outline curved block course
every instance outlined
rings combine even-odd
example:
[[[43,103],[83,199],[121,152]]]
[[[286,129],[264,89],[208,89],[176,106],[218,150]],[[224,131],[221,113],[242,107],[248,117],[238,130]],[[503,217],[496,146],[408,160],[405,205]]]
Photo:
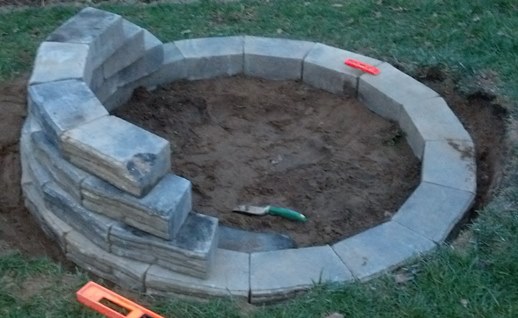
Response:
[[[320,43],[249,36],[240,36],[183,40],[164,44],[147,31],[115,14],[87,7],[59,27],[39,46],[28,88],[29,113],[21,134],[22,184],[26,205],[46,234],[59,244],[67,258],[89,271],[123,286],[153,294],[176,294],[204,298],[208,296],[230,296],[244,298],[255,304],[284,299],[312,287],[316,283],[339,283],[372,278],[399,266],[410,259],[433,250],[436,244],[443,242],[474,201],[476,189],[476,170],[473,141],[446,103],[437,93],[387,63]],[[399,123],[414,154],[423,161],[421,183],[390,221],[331,245],[257,252],[243,252],[218,248],[218,219],[192,211],[191,182],[169,171],[171,152],[168,141],[110,114],[112,110],[125,103],[139,85],[150,88],[177,80],[195,80],[242,74],[273,80],[300,80],[317,88],[337,94],[357,96],[369,109],[385,118]],[[355,58],[379,67],[382,72],[375,77],[343,65],[345,58]]]

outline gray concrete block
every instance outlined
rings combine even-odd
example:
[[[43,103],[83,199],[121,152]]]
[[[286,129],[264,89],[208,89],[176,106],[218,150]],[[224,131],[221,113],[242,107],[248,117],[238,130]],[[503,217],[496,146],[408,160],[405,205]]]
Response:
[[[247,299],[249,291],[249,254],[218,249],[215,256],[215,262],[208,278],[206,279],[195,278],[173,272],[153,264],[147,273],[145,281],[146,289],[149,294],[172,294],[205,299],[209,296],[216,297],[229,297]]]
[[[402,110],[399,122],[401,129],[405,132],[407,140],[413,151],[416,156],[421,159],[424,151],[424,146],[426,141],[457,140],[472,141],[470,136],[454,113],[450,109],[444,99],[439,97],[436,97],[418,102],[406,104],[402,105]]]
[[[351,273],[328,245],[322,246],[253,253],[251,255],[250,279],[251,289],[251,303],[263,303],[276,301],[287,298],[295,294],[308,289],[319,283],[342,283],[353,279]]]
[[[139,262],[122,258],[109,253],[95,245],[86,237],[77,232],[71,232],[66,236],[67,250],[67,257],[73,261],[78,265],[101,276],[106,278],[118,284],[141,290],[144,290],[144,277],[150,266],[151,265]],[[122,282],[117,278],[130,279],[130,282]]]
[[[367,230],[359,234],[336,243],[332,247],[336,253],[348,267],[356,278],[363,280],[385,273],[401,265],[419,255],[431,251],[436,246],[434,242],[395,222],[391,221]]]
[[[106,109],[110,112],[123,105],[129,101],[132,97],[134,90],[133,85],[128,85],[130,86],[121,87],[119,88],[107,98],[103,100],[103,104]]]
[[[29,85],[48,82],[72,79],[77,79],[89,83],[91,80],[93,69],[88,57],[89,45],[70,43],[43,42],[38,49],[35,60],[32,74],[29,80]]]
[[[335,94],[343,94],[351,96],[356,96],[358,78],[363,72],[345,65],[344,63],[347,58],[356,59],[375,66],[380,65],[381,61],[341,49],[318,43],[311,49],[305,58],[303,64],[303,81],[311,86],[322,89]]]
[[[154,72],[148,76],[143,78],[138,82],[139,86],[143,86],[149,88],[153,88],[159,85],[163,85],[178,80],[185,79],[187,74],[185,58],[181,53],[174,43],[167,43],[163,45],[164,57],[162,65]]]
[[[49,210],[46,206],[43,198],[35,188],[37,186],[31,183],[25,183],[22,188],[25,199],[25,205],[47,236],[48,237],[58,243],[61,249],[65,252],[65,236],[73,230],[73,228],[54,214],[53,211]]]
[[[50,173],[47,168],[43,165],[35,158],[29,155],[27,157],[27,161],[28,173],[29,177],[32,181],[41,195],[44,194],[40,191],[46,183],[54,181]]]
[[[172,174],[167,174],[155,185],[151,191],[141,198],[128,194],[95,177],[88,177],[82,184],[83,205],[92,210],[151,234],[168,240],[175,237],[192,207],[191,186],[190,181]]]
[[[65,132],[61,137],[61,143],[64,156],[71,162],[81,168],[101,178],[120,189],[137,196],[142,196],[148,193],[155,185],[170,169],[170,147],[168,141],[121,119],[113,116],[101,118]]]
[[[468,141],[448,140],[450,141],[426,141],[422,164],[422,171],[421,178],[423,182],[427,182],[445,186],[460,190],[476,193],[476,172],[475,151],[473,143]]]
[[[109,57],[106,60],[102,65],[104,78],[108,78],[136,61],[143,56],[145,52],[144,39],[144,30],[138,26],[125,20],[122,21],[124,38],[125,40],[123,45]]]
[[[251,252],[258,252],[297,248],[295,241],[289,236],[277,233],[262,232],[255,232],[243,230],[236,228],[220,225],[219,230],[220,234],[218,247],[224,249],[250,253]]]
[[[110,234],[111,249],[114,254],[144,262],[152,262],[172,271],[196,277],[206,278],[214,260],[214,253],[217,248],[218,240],[218,220],[215,218],[191,212],[177,236],[170,240],[165,240],[155,236],[148,234],[130,226],[123,224],[119,224],[112,227]]]
[[[206,79],[221,76],[232,76],[243,72],[243,46],[244,38],[241,36],[236,36],[232,37],[221,37],[207,38],[183,40],[174,42],[177,47],[185,58],[186,68],[187,72],[186,76],[190,80]]]
[[[93,212],[86,209],[63,189],[58,186],[55,182],[49,182],[43,187],[44,199],[48,208],[52,210],[54,214],[71,226],[78,232],[87,237],[92,242],[103,249],[109,251],[109,242],[108,237],[110,229],[116,222],[113,220]]]
[[[376,75],[364,74],[360,76],[358,86],[358,99],[366,105],[372,111],[385,118],[392,120],[399,121],[401,114],[402,105],[421,103],[425,100],[440,96],[437,93],[425,85],[421,83],[387,63],[384,63],[378,66],[380,70],[380,74]]]
[[[59,136],[67,130],[71,129],[88,122],[109,115],[104,107],[84,82],[76,80],[66,80],[64,81],[46,83],[30,86],[28,90],[28,100],[33,114],[39,117],[44,129],[55,145],[58,144]]]
[[[61,155],[60,151],[51,143],[43,131],[33,132],[31,136],[34,151],[30,154],[33,156],[45,166],[55,182],[58,183],[61,188],[66,189],[68,193],[74,197],[77,201],[81,202],[81,183],[89,174],[78,168],[64,159]]]
[[[244,41],[244,74],[250,76],[262,78],[270,80],[298,80],[302,78],[302,63],[304,58],[315,45],[315,42],[300,41],[283,39],[265,38],[261,37],[245,36]]]
[[[150,74],[157,70],[163,64],[164,54],[163,43],[157,38],[149,32],[145,30],[144,33],[144,39],[145,51],[142,57],[127,67],[123,69],[117,74],[118,82],[118,87],[129,85]]]
[[[423,182],[418,187],[407,200],[399,209],[397,213],[393,216],[392,220],[431,240],[440,243],[446,239],[453,228],[458,223],[473,204],[475,196],[473,193],[464,191],[457,190],[439,185]]]
[[[125,39],[122,24],[123,19],[119,15],[93,8],[87,7],[82,10],[64,23],[49,35],[46,40],[52,42],[76,43],[89,45],[89,54],[92,64],[92,68],[97,68],[123,44]]]

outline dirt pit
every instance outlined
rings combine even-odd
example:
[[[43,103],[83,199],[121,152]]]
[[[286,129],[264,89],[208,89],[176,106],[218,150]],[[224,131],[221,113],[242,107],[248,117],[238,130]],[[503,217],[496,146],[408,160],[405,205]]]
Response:
[[[242,77],[233,77],[190,82],[176,82],[152,92],[139,90],[128,104],[115,114],[170,141],[173,149],[172,172],[192,180],[194,210],[218,217],[222,224],[248,230],[288,234],[300,246],[332,243],[385,221],[395,212],[418,184],[420,175],[420,163],[414,156],[397,125],[387,121],[369,111],[354,98],[341,97],[292,81],[271,81]],[[292,208],[306,215],[308,220],[305,224],[273,216],[251,216],[233,213],[232,208],[239,204],[272,205]]]

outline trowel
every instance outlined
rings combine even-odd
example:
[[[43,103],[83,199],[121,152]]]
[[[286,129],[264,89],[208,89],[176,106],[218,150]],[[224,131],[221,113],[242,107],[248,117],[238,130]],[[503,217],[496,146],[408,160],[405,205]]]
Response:
[[[278,216],[297,221],[304,222],[308,219],[304,215],[296,211],[286,208],[278,207],[269,205],[264,207],[255,206],[249,205],[239,205],[233,209],[233,212],[237,212],[242,213],[261,216],[264,215],[269,215]]]

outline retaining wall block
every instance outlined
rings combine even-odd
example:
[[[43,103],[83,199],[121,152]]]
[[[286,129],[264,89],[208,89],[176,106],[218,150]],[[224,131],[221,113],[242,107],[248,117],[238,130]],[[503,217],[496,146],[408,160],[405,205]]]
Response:
[[[249,292],[249,254],[246,253],[217,249],[215,257],[215,262],[207,279],[201,279],[175,273],[157,265],[152,265],[147,273],[145,282],[148,294],[172,294],[204,299],[208,297],[227,297],[247,299]]]
[[[22,186],[23,193],[25,198],[25,205],[31,214],[35,219],[47,237],[58,243],[62,251],[65,251],[66,246],[65,241],[65,236],[73,230],[72,227],[59,218],[49,209],[46,206],[43,198],[36,189],[35,185],[31,183],[27,183]]]
[[[81,168],[97,176],[122,190],[139,197],[148,193],[155,185],[170,169],[170,147],[168,141],[121,119],[113,116],[103,117],[78,127],[67,131],[61,137],[61,142],[64,155],[69,161]]]
[[[172,239],[178,232],[192,207],[191,185],[190,181],[172,174],[167,174],[155,185],[151,191],[141,198],[126,193],[95,177],[88,177],[82,184],[83,205],[87,208],[132,226],[143,231],[165,239]]]
[[[103,74],[104,78],[108,78],[135,62],[144,55],[145,51],[144,38],[144,29],[124,19],[122,23],[124,38],[124,44],[114,52],[111,56],[106,59],[102,65]]]
[[[415,155],[420,159],[422,158],[426,141],[455,140],[462,140],[471,142],[472,140],[469,134],[464,128],[459,120],[441,96],[436,98],[427,99],[420,102],[411,103],[402,105],[402,110],[399,122],[401,129],[405,132],[407,141],[411,147]]]
[[[335,94],[343,94],[351,96],[356,96],[358,78],[363,72],[345,65],[344,63],[346,59],[350,58],[374,65],[380,65],[382,62],[378,60],[348,51],[329,46],[324,44],[318,43],[312,48],[304,59],[303,66],[303,81],[311,86],[322,89]]]
[[[109,114],[104,107],[84,82],[76,80],[66,80],[64,81],[52,82],[35,85],[30,86],[28,90],[28,98],[32,114],[38,118],[50,139],[54,144],[58,145],[59,137],[65,131],[76,127],[80,125],[107,115]]]
[[[359,79],[358,90],[358,99],[366,105],[370,110],[387,119],[392,120],[399,121],[402,109],[402,105],[421,103],[425,100],[440,96],[435,91],[387,63],[383,63],[377,67],[380,69],[380,74],[376,75],[366,74],[361,75]]]
[[[128,102],[132,97],[133,95],[134,89],[133,85],[129,85],[127,86],[118,88],[115,92],[105,99],[103,102],[104,107],[110,112],[112,112],[117,108]]]
[[[462,191],[439,185],[423,182],[417,188],[407,200],[399,209],[392,219],[398,223],[437,243],[444,242],[454,227],[463,217],[473,204],[475,196],[472,192]]]
[[[367,230],[354,236],[341,241],[331,246],[334,250],[351,271],[355,277],[361,280],[365,280],[385,273],[401,265],[412,258],[431,251],[436,246],[434,242],[418,234],[395,222],[391,221]]]
[[[88,57],[89,46],[85,44],[47,42],[43,42],[39,47],[37,51],[32,74],[29,80],[29,85],[71,79],[78,79],[90,84],[94,67],[92,65]]]
[[[167,43],[163,44],[164,58],[162,65],[153,73],[139,81],[139,85],[149,88],[153,88],[159,85],[167,84],[177,80],[186,79],[187,75],[186,64],[186,59],[174,43]]]
[[[43,188],[45,204],[55,213],[54,214],[71,226],[78,232],[87,237],[95,244],[105,250],[109,252],[109,244],[108,237],[111,226],[117,222],[104,216],[90,211],[81,206],[76,200],[54,182],[48,182]]]
[[[174,42],[186,60],[187,79],[192,80],[206,79],[221,76],[232,76],[243,72],[243,46],[244,38],[241,36],[223,37],[206,38],[183,40]]]
[[[207,278],[208,273],[214,262],[214,255],[218,242],[218,220],[215,218],[195,213],[190,213],[177,236],[171,240],[165,240],[155,236],[148,234],[130,226],[120,223],[112,227],[110,234],[111,250],[113,254],[140,261],[154,263],[167,269],[172,271],[190,276],[202,278]]]
[[[52,178],[61,188],[66,189],[68,193],[74,197],[77,201],[81,202],[81,183],[89,174],[78,168],[64,159],[59,151],[49,140],[43,131],[33,132],[31,136],[34,150],[31,154],[47,168]]]
[[[248,36],[244,36],[244,74],[250,76],[262,78],[270,80],[300,80],[302,77],[302,62],[304,58],[315,45],[314,42],[301,41],[282,39],[277,39]]]
[[[352,275],[340,259],[328,245],[322,246],[264,252],[251,253],[251,258],[250,278],[251,286],[251,303],[267,303],[276,301],[291,297],[300,292],[308,289],[319,283],[340,283],[350,281],[353,279]]]
[[[55,30],[47,37],[46,41],[55,42],[74,43],[85,44],[89,46],[89,55],[93,70],[99,66],[119,48],[123,45],[125,39],[123,29],[122,19],[119,15],[93,8],[87,7],[72,17]]]
[[[75,263],[104,278],[119,282],[118,277],[123,277],[129,281],[119,283],[122,285],[143,291],[144,289],[144,277],[150,266],[151,265],[131,260],[125,259],[111,254],[105,251],[94,244],[86,237],[77,232],[71,232],[66,236],[67,250],[67,258],[75,262]]]
[[[448,187],[473,193],[476,193],[476,172],[475,151],[473,143],[468,141],[450,140],[446,141],[426,141],[422,164],[422,169],[421,178],[423,182],[428,182]]]

